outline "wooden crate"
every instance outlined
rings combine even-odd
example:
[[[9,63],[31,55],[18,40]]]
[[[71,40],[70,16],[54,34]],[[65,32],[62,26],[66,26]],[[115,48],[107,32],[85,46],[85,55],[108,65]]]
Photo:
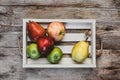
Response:
[[[93,19],[23,19],[23,68],[92,68],[96,67],[96,29],[95,25],[96,21]],[[63,22],[65,25],[67,30],[67,34],[66,32],[65,36],[60,44],[56,45],[57,46],[61,48],[63,52],[64,55],[63,55],[62,59],[59,64],[52,64],[47,61],[47,58],[42,58],[35,60],[33,60],[27,57],[26,48],[29,41],[30,41],[28,36],[27,33],[27,29],[26,25],[29,20],[34,21],[40,24],[45,28],[47,28],[47,27],[50,22],[57,21]],[[85,40],[85,36],[84,31],[87,30],[91,30],[91,35],[88,40],[90,42],[89,51],[89,56],[90,56],[92,57],[88,57],[82,64],[79,64],[73,61],[71,57],[71,51],[74,44],[79,41],[84,40]]]

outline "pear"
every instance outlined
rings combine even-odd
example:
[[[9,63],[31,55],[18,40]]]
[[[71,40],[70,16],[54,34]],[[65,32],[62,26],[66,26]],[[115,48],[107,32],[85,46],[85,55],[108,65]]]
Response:
[[[39,24],[33,21],[29,21],[27,24],[28,35],[31,41],[37,42],[37,40],[41,37],[45,36],[46,32],[45,34],[45,29]]]
[[[77,62],[80,63],[84,62],[84,61],[88,56],[89,48],[88,50],[89,46],[89,43],[86,41],[80,41],[78,42],[73,46],[72,51],[72,59]]]

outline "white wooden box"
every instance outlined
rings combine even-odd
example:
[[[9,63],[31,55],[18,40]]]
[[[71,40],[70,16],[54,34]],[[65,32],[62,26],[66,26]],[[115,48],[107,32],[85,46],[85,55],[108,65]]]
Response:
[[[92,68],[96,67],[96,29],[95,25],[96,21],[93,19],[23,19],[23,68]],[[27,57],[26,49],[27,45],[27,43],[29,40],[27,33],[27,27],[26,25],[28,21],[29,23],[29,20],[34,21],[40,24],[45,28],[47,28],[47,26],[50,22],[59,21],[64,23],[66,27],[67,31],[68,30],[66,34],[65,35],[65,36],[62,41],[59,45],[55,45],[61,48],[64,54],[64,57],[63,55],[61,62],[60,60],[59,64],[52,64],[47,61],[47,58],[41,58],[37,60],[33,60]],[[73,46],[76,42],[81,40],[85,40],[85,36],[84,31],[87,30],[91,30],[91,35],[88,40],[90,42],[89,51],[89,55],[92,57],[88,57],[82,64],[79,64],[73,61],[70,55],[71,55],[71,51]],[[71,31],[71,32],[69,31],[70,29]],[[69,41],[69,45],[68,43]],[[64,42],[64,46],[63,44]]]

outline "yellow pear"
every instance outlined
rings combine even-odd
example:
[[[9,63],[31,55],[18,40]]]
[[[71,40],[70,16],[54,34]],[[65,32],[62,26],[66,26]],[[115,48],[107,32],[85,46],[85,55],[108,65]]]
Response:
[[[89,47],[89,43],[86,41],[80,41],[74,45],[72,49],[72,59],[77,62],[80,63],[81,63],[88,57]]]

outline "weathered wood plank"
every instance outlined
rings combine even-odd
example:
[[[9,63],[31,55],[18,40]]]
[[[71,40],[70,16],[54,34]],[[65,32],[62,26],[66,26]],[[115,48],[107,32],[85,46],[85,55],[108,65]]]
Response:
[[[119,55],[120,51],[120,50],[103,50],[102,53],[101,52],[100,50],[97,50],[97,54],[102,54],[100,55],[101,56],[97,57],[97,67],[95,70],[94,68],[90,75],[85,79],[90,80],[119,80],[120,79],[119,75],[120,76],[119,72],[120,74],[120,61],[119,63],[120,59],[120,53]]]
[[[114,9],[110,10],[112,9],[95,9],[91,8],[87,9],[86,7],[86,9],[82,8],[65,8],[67,7],[61,8],[55,8],[49,7],[47,8],[42,9],[44,10],[38,9],[34,9],[34,11],[32,10],[26,10],[24,14],[25,14],[25,18],[32,18],[30,17],[35,18],[59,18],[68,19],[66,18],[71,19],[69,18],[74,19],[74,18],[77,19],[75,18],[80,19],[96,19],[98,21],[115,21],[120,20],[118,12],[118,10]],[[35,14],[37,15],[34,15]]]
[[[117,22],[97,22],[96,25],[96,29],[98,30],[111,31],[116,30],[120,30],[120,22],[119,21]]]
[[[42,0],[18,0],[20,1],[12,0],[13,1],[7,0],[1,0],[0,3],[0,5],[34,5],[49,6],[71,6],[75,7],[73,6],[78,7],[108,7],[115,8],[113,7],[118,6],[118,2],[117,4],[118,1],[114,0],[96,0],[98,1],[94,0],[44,0],[46,1]]]
[[[5,32],[5,27],[4,27],[0,25],[0,33],[3,32]]]
[[[49,79],[55,80],[55,79],[63,79],[64,77],[65,79],[73,80],[73,79],[77,80],[78,78],[80,78],[82,79],[85,80],[85,77],[84,76],[87,76],[88,74],[90,74],[91,71],[91,69],[24,69],[22,68],[22,59],[21,59],[21,56],[19,55],[18,48],[0,48],[0,64],[3,64],[0,66],[1,68],[0,68],[0,79],[2,79],[2,80],[18,80],[19,79],[19,80],[33,80],[33,79],[36,79],[37,80],[37,79],[46,79],[49,78]],[[69,76],[69,77],[65,77],[65,76]],[[6,75],[9,77],[6,77]],[[74,73],[74,75],[72,75]],[[69,75],[71,75],[70,77]],[[79,76],[77,76],[78,74]],[[75,75],[76,75],[76,78]],[[61,73],[63,73],[61,74]],[[57,76],[55,77],[55,76]],[[6,67],[5,67],[6,66]],[[56,75],[57,74],[57,75]]]
[[[98,77],[99,77],[103,80],[119,80],[120,79],[119,75],[120,77],[120,69],[98,69],[99,73],[98,71]]]
[[[3,47],[18,47],[17,44],[17,40],[18,36],[22,35],[22,34],[17,32],[16,34],[16,32],[12,34],[9,33],[5,34],[7,33],[3,34],[0,34],[0,46]]]
[[[97,35],[100,37],[101,41],[103,44],[103,49],[120,49],[120,30],[116,31],[107,31],[99,30],[101,31],[97,31]]]
[[[94,69],[91,73],[86,79],[89,80],[119,80],[120,78],[120,76],[119,78],[120,74],[118,73],[120,73],[120,69],[104,69],[98,68],[100,69]]]
[[[0,33],[7,32],[22,32],[22,26],[17,26],[5,25],[0,25]]]
[[[0,13],[3,14],[7,13],[7,9],[5,7],[1,6],[0,7]]]
[[[118,8],[120,8],[120,0],[114,0],[115,6]]]
[[[100,30],[109,31],[116,30],[120,30],[120,21],[116,22],[97,22],[96,25],[97,31]],[[22,32],[22,24],[17,26],[13,25],[14,26],[9,25],[11,24],[7,25],[4,23],[1,25],[0,26],[0,33],[5,32],[20,32],[18,31]],[[21,21],[21,23],[22,23],[22,22]]]
[[[0,5],[15,5],[24,4],[24,0],[18,0],[20,1],[12,0],[0,0]]]
[[[78,80],[78,78],[84,80],[113,80],[113,77],[116,80],[120,78],[119,76],[120,68],[119,60],[120,54],[120,50],[103,50],[103,51],[102,55],[98,58],[97,59],[97,64],[98,64],[96,69],[23,69],[22,66],[22,59],[20,55],[19,56],[18,48],[0,48],[0,64],[2,64],[0,70],[0,78],[3,80],[14,80],[18,79],[23,80],[23,79],[25,80],[42,79],[46,80],[48,79],[57,80],[55,79],[65,80],[69,79],[70,80]],[[97,50],[97,53],[99,53],[99,50]],[[65,77],[68,76],[70,77]]]
[[[97,49],[100,49],[100,46],[101,42],[100,44],[101,40],[103,44],[103,49],[110,49],[119,50],[120,48],[120,32],[119,34],[120,31],[105,31],[101,30],[103,31],[99,30],[97,32],[97,44],[96,42],[97,47],[96,45]],[[17,42],[17,40],[18,36],[22,36],[22,33],[20,32],[11,32],[7,33],[0,33],[0,47],[18,47]]]
[[[9,48],[11,49],[7,48],[0,48],[0,65],[1,63],[0,68],[1,66],[0,71],[0,80],[15,80],[19,79],[23,80],[22,76],[23,78],[25,74],[24,75],[22,74],[24,71],[24,69],[22,69],[22,64],[21,66],[22,62],[21,56],[19,56],[18,51],[18,49],[16,48]]]
[[[119,63],[120,59],[120,50],[103,50],[102,53],[101,52],[100,50],[97,50],[97,53],[95,54],[102,54],[100,55],[99,56],[97,59],[97,64],[98,68],[112,69],[116,69],[120,68],[120,61]]]
[[[4,32],[22,32],[22,26],[14,26],[4,25],[6,26],[2,25],[2,27],[6,28],[4,29],[2,29],[6,31]],[[1,30],[1,31],[2,31],[2,30]]]
[[[79,79],[86,80],[86,77],[90,74],[91,70],[92,69],[71,69],[67,68],[69,69],[29,69],[26,71],[30,73],[27,73],[27,79],[25,80],[30,80],[37,79],[35,80],[39,79],[44,80],[50,80],[48,79],[53,80],[78,80]]]
[[[41,79],[46,80],[52,79],[51,80],[79,80],[77,79],[86,80],[119,80],[120,78],[120,49],[120,0],[68,0],[39,0],[10,0],[0,0],[0,52],[0,80],[37,80]],[[100,41],[102,41],[103,42],[103,51],[97,50],[97,61],[97,68],[95,69],[23,69],[22,66],[22,62],[21,58],[18,53],[17,38],[17,37],[22,35],[22,19],[24,18],[47,18],[51,19],[53,18],[74,19],[88,19],[95,18],[97,21],[97,25],[96,23],[97,29],[97,49],[100,49]],[[110,50],[104,50],[105,49],[112,49]],[[55,6],[60,6],[58,7],[53,7]]]
[[[59,19],[57,18],[62,19],[96,19],[98,23],[99,22],[113,22],[113,21],[115,22],[120,20],[120,18],[119,9],[107,9],[91,8],[80,8],[64,7],[44,7],[28,6],[23,6],[25,7],[21,6],[17,7],[18,6],[11,6],[10,5],[9,10],[6,15],[0,15],[1,18],[0,19],[1,22],[0,23],[2,25],[20,26],[22,26],[22,19],[25,18],[30,18],[45,19]]]

